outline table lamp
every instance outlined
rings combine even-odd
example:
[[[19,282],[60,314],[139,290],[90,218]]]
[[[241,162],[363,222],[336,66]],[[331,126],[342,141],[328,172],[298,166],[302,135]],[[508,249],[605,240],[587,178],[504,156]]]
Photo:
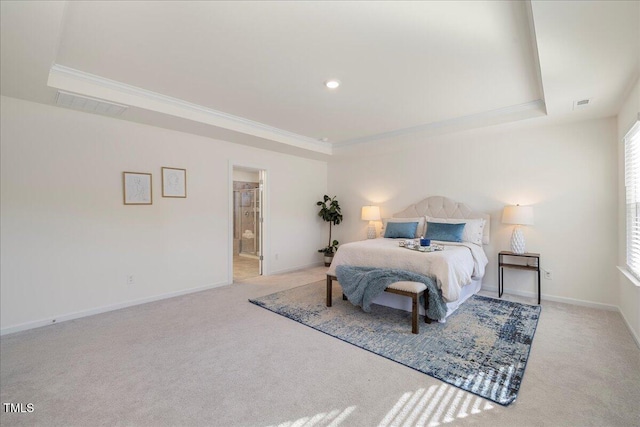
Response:
[[[362,206],[361,216],[362,220],[368,220],[369,222],[367,233],[367,238],[372,239],[376,238],[376,230],[374,221],[379,221],[381,218],[380,214],[380,210],[378,206]]]
[[[517,205],[515,206],[505,206],[502,215],[502,224],[511,224],[515,225],[512,233],[511,242],[511,251],[516,254],[525,254],[525,239],[520,226],[525,225],[534,225],[533,216],[533,208],[530,206],[523,206]]]

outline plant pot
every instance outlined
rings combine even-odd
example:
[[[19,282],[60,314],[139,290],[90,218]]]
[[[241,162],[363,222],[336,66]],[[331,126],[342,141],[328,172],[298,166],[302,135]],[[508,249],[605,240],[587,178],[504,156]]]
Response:
[[[333,259],[333,255],[324,255],[324,263],[326,267],[328,267],[330,266]]]

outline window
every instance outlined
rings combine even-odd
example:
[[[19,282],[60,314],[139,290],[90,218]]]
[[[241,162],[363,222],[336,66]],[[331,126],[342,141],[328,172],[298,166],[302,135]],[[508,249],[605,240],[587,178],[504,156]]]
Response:
[[[631,129],[624,138],[625,150],[625,178],[626,200],[626,239],[627,267],[632,275],[640,280],[640,120]]]

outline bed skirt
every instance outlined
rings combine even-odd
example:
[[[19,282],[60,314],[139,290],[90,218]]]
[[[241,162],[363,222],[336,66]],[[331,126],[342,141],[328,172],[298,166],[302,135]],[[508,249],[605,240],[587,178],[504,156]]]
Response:
[[[411,312],[412,311],[411,300],[399,295],[383,292],[372,301],[372,303]],[[481,287],[481,279],[479,280],[473,280],[471,284],[461,287],[460,298],[457,300],[452,302],[446,303],[447,311],[445,318],[451,314],[465,301],[470,297],[480,291]],[[424,316],[424,306],[419,306],[420,314]]]

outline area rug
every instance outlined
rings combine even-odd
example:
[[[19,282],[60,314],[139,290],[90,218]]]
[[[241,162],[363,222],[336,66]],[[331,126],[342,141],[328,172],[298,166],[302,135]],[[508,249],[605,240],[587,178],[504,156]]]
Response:
[[[516,399],[522,380],[541,309],[537,306],[528,305],[475,295],[468,300],[443,323],[426,324],[421,316],[420,334],[411,334],[411,313],[374,304],[371,311],[367,313],[340,298],[334,298],[333,307],[325,307],[325,281],[302,286],[254,299],[250,302],[315,329],[497,403],[506,406]],[[341,295],[337,286],[334,290],[334,295]]]

